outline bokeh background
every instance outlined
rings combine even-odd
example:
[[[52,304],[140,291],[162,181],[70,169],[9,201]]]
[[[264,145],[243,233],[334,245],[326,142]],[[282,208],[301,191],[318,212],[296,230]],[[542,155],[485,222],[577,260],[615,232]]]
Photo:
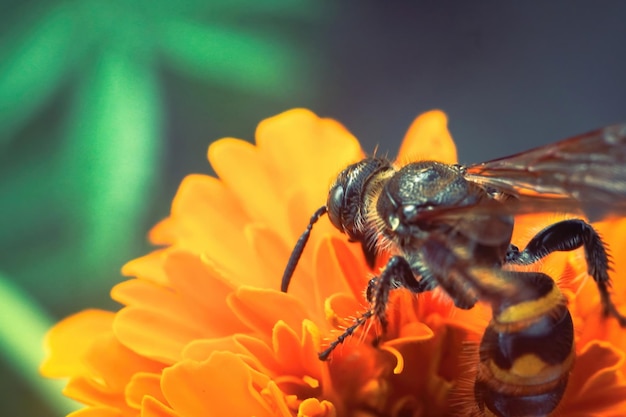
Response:
[[[421,112],[436,107],[447,112],[462,162],[476,162],[512,153],[626,119],[626,2],[557,0],[551,2],[315,0],[65,0],[0,1],[0,415],[59,417],[76,406],[60,396],[60,384],[38,378],[37,365],[42,358],[41,339],[46,329],[59,318],[89,307],[116,309],[107,292],[121,279],[121,264],[150,250],[145,238],[149,227],[168,214],[170,203],[182,178],[189,173],[211,173],[205,156],[208,143],[226,135],[252,140],[257,122],[292,107],[308,107],[321,115],[338,119],[362,140],[366,149],[394,154],[409,123]]]

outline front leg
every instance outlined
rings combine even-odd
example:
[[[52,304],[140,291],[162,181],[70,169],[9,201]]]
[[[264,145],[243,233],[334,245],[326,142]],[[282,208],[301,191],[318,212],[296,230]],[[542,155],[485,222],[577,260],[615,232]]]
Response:
[[[407,259],[401,256],[393,256],[387,263],[379,276],[373,278],[369,281],[366,296],[370,306],[368,310],[355,320],[354,324],[347,328],[324,350],[317,355],[322,360],[327,360],[336,347],[342,343],[370,318],[374,316],[378,319],[384,332],[387,326],[386,312],[390,291],[399,288],[405,288],[414,293],[420,293],[431,290],[438,284],[442,285],[444,290],[452,296],[456,305],[461,308],[471,308],[475,303],[477,299],[474,291],[461,290],[463,284],[459,276],[449,279],[440,278],[433,273],[425,266],[420,267],[412,266]],[[416,275],[421,276],[420,280],[416,280]]]
[[[380,275],[371,279],[368,284],[366,295],[367,300],[370,304],[370,308],[358,318],[355,320],[354,324],[344,330],[342,334],[329,344],[329,346],[318,354],[320,360],[327,360],[334,349],[349,337],[372,316],[376,316],[380,323],[384,332],[387,326],[386,311],[389,294],[391,290],[402,287],[418,293],[431,289],[425,279],[417,280],[408,261],[403,256],[394,256],[387,263]]]
[[[605,246],[599,235],[589,223],[579,219],[572,219],[559,222],[545,228],[532,238],[523,251],[519,251],[514,245],[510,246],[504,262],[525,265],[533,263],[555,251],[571,251],[583,247],[588,267],[588,273],[592,276],[598,287],[601,297],[605,315],[610,315],[616,318],[622,326],[626,326],[626,317],[618,312],[609,294],[610,278],[608,272],[609,268],[609,261]]]
[[[386,310],[390,291],[397,288],[406,288],[415,293],[420,293],[432,289],[432,282],[430,283],[425,279],[417,280],[409,263],[403,256],[393,256],[387,263],[379,276],[372,278],[369,282],[366,294],[366,297],[372,306],[372,312],[379,320],[384,332],[387,325],[386,314]]]

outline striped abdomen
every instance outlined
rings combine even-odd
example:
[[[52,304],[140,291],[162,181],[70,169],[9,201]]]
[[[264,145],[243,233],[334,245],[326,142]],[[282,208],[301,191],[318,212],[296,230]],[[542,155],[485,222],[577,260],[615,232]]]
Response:
[[[518,278],[521,285],[519,295],[493,304],[493,317],[482,339],[479,350],[480,356],[474,391],[478,406],[486,416],[511,417],[537,417],[550,415],[558,405],[565,390],[574,359],[573,340],[573,323],[563,295],[550,277],[542,273],[509,272],[513,278]]]

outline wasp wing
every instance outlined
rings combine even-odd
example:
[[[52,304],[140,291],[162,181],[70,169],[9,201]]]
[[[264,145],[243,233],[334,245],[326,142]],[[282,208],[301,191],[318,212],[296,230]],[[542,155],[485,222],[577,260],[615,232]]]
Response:
[[[486,189],[512,196],[518,201],[512,204],[504,203],[505,209],[513,213],[556,211],[576,211],[581,210],[592,220],[597,220],[611,214],[626,214],[626,124],[611,126],[514,155],[467,167],[466,178]]]
[[[432,209],[423,211],[414,219],[410,223],[427,232],[431,235],[442,233],[449,236],[451,230],[471,238],[476,243],[495,246],[505,241],[509,241],[513,223],[512,211],[508,204],[504,204],[496,200],[487,199],[473,204],[451,207],[433,207]],[[490,224],[486,229],[485,224]]]

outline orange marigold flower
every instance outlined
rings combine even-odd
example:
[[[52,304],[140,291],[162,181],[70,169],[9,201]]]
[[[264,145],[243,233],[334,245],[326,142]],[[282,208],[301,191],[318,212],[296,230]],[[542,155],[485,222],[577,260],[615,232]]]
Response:
[[[281,275],[294,244],[313,212],[326,201],[329,184],[342,168],[365,157],[356,139],[341,124],[298,108],[261,122],[256,133],[256,145],[237,139],[225,138],[209,146],[208,158],[219,178],[193,174],[184,180],[174,200],[170,216],[151,230],[150,239],[162,248],[126,264],[123,273],[134,278],[113,287],[112,298],[125,306],[117,313],[93,310],[81,312],[60,322],[50,332],[46,341],[49,354],[41,368],[45,376],[70,378],[64,394],[87,405],[73,417],[154,416],[206,417],[211,416],[442,416],[449,412],[468,416],[472,408],[471,371],[478,359],[466,349],[479,341],[492,312],[481,303],[469,311],[456,309],[448,298],[436,291],[415,296],[403,290],[392,292],[387,333],[382,335],[373,319],[339,347],[325,363],[317,355],[368,307],[363,294],[372,273],[367,267],[360,246],[351,244],[324,217],[318,222],[296,270],[289,293],[279,292]],[[550,254],[538,268],[556,278],[568,298],[576,329],[576,362],[558,415],[581,417],[626,415],[626,332],[613,320],[603,318],[596,286],[587,278],[584,257],[578,252]],[[398,156],[399,163],[422,158],[454,163],[457,155],[442,113],[434,110],[419,117],[410,128]],[[615,218],[596,225],[610,246],[615,260],[613,289],[617,306],[626,311],[626,245],[622,245],[626,222]],[[513,242],[521,246],[542,227],[554,221],[557,217],[530,215],[517,218]]]

